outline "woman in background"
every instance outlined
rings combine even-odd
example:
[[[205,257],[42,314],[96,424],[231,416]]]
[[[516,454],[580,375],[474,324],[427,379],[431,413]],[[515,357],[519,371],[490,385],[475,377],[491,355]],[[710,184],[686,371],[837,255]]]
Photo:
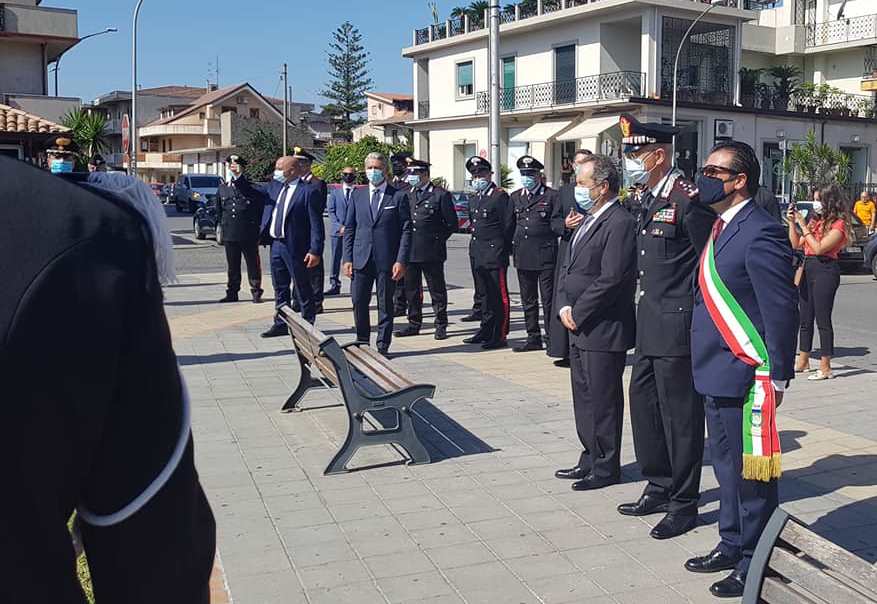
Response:
[[[821,188],[814,196],[813,215],[806,218],[792,206],[788,212],[789,238],[794,249],[804,249],[804,273],[799,286],[801,324],[799,342],[799,354],[796,365],[796,373],[810,372],[810,362],[814,333],[814,318],[818,328],[820,337],[821,357],[819,369],[808,380],[823,380],[832,378],[831,359],[834,354],[834,337],[831,318],[836,294],[840,281],[840,269],[837,257],[848,241],[846,206],[842,190],[835,184]]]

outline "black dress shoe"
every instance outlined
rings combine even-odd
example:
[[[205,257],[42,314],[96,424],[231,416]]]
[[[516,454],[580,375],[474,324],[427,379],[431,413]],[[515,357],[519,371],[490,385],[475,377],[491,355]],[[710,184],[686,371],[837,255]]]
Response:
[[[277,325],[275,324],[267,330],[261,334],[261,337],[266,338],[285,336],[289,335],[288,328],[284,325]]]
[[[513,348],[513,352],[518,353],[525,352],[543,350],[543,345],[541,340],[528,340],[522,345]]]
[[[717,549],[715,549],[707,555],[693,558],[686,561],[684,566],[688,571],[699,573],[710,573],[733,569],[740,560],[740,556],[729,556]]]
[[[564,469],[560,469],[555,472],[555,477],[561,479],[580,480],[587,476],[590,471],[577,465],[575,467]]]
[[[435,328],[435,332],[434,336],[435,340],[444,340],[448,338],[447,331],[447,326],[442,325]]]
[[[341,287],[334,287],[327,290],[324,292],[324,296],[335,296],[340,295],[341,291]]]
[[[572,490],[577,491],[584,491],[600,489],[612,485],[617,484],[621,481],[617,478],[603,479],[597,479],[594,475],[589,473],[587,476],[575,482],[571,486]]]
[[[394,318],[405,317],[407,314],[407,310],[405,309],[395,309],[393,314]]]
[[[324,314],[325,311],[323,306],[322,304],[315,306],[315,314],[319,315],[320,314]]]
[[[463,339],[463,343],[468,344],[478,344],[486,342],[486,338],[478,334],[473,335],[473,336]]]
[[[223,298],[218,301],[220,303],[231,303],[239,301],[239,297],[237,293],[228,292]]]
[[[486,342],[482,344],[481,348],[484,350],[493,350],[505,348],[508,345],[506,340],[501,340],[494,342]]]
[[[653,495],[643,494],[637,502],[621,504],[617,509],[620,514],[631,516],[644,516],[656,513],[664,513],[668,512],[669,503],[667,499]]]
[[[558,359],[553,362],[554,366],[564,368],[570,368],[570,360],[568,359]]]
[[[744,592],[746,577],[746,573],[741,570],[735,570],[727,577],[717,582],[710,586],[710,590],[711,594],[717,597],[724,598],[741,597]]]
[[[406,327],[395,332],[394,335],[398,337],[406,337],[415,336],[419,335],[420,329],[411,325]]]
[[[481,322],[482,318],[482,315],[478,313],[470,313],[472,314],[462,317],[461,320],[463,322]]]
[[[377,351],[381,355],[388,359],[392,358],[391,357],[388,348],[383,347],[379,347]]]
[[[257,292],[252,292],[252,302],[258,304],[263,302],[263,292],[261,291],[255,291]]]
[[[689,513],[674,513],[670,512],[649,532],[651,537],[658,540],[670,539],[681,535],[693,529],[697,526],[697,515]]]
[[[301,312],[301,307],[299,303],[293,303],[291,306],[292,310],[295,312]]]

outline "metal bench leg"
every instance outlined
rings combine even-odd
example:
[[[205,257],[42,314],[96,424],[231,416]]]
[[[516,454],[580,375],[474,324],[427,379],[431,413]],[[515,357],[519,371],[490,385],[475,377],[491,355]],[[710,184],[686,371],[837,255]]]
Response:
[[[300,374],[298,384],[293,392],[284,404],[281,411],[285,413],[294,412],[299,412],[302,410],[297,405],[309,389],[321,385],[320,381],[313,378],[307,363],[301,354],[296,354],[300,364]]]
[[[347,472],[347,465],[354,456],[358,450],[364,443],[360,442],[363,434],[362,425],[362,419],[351,415],[349,423],[347,436],[344,442],[330,462],[324,472],[324,475],[338,474]]]
[[[430,463],[431,459],[426,449],[417,436],[415,431],[410,407],[404,407],[399,414],[401,431],[399,435],[403,438],[398,443],[406,452],[410,459],[407,465],[413,465],[426,464]]]

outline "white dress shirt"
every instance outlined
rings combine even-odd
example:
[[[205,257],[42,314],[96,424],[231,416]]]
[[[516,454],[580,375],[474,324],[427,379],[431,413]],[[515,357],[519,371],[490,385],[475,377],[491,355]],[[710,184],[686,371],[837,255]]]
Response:
[[[385,195],[386,195],[387,181],[385,180],[376,186],[370,183],[369,186],[369,205],[372,212],[372,216],[375,217],[383,202]],[[373,201],[374,193],[376,190],[380,192],[380,198],[377,207],[373,207],[372,203]]]
[[[582,223],[575,233],[570,248],[570,258],[574,253],[574,251],[580,239],[596,222],[599,217],[606,212],[609,208],[615,204],[618,198],[615,197],[602,206],[595,212],[587,215]],[[566,310],[572,311],[572,307],[568,305],[561,308],[558,312],[558,316],[562,316]]]
[[[273,210],[271,223],[269,233],[274,233],[277,220],[281,220],[281,232],[285,233],[286,219],[292,204],[290,203],[296,189],[299,179],[297,178],[287,183],[288,187],[286,191],[286,200],[283,217],[278,217],[278,210],[281,205],[282,200],[278,197]]]

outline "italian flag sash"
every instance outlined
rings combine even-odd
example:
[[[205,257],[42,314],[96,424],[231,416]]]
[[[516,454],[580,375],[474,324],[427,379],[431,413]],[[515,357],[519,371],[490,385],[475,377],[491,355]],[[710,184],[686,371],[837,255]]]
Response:
[[[729,348],[738,359],[755,368],[755,379],[744,400],[743,419],[743,478],[767,482],[781,475],[781,459],[780,444],[776,423],[776,397],[770,374],[770,364],[765,343],[749,318],[723,282],[716,268],[713,236],[710,239],[701,257],[698,282],[706,307],[713,322]]]

